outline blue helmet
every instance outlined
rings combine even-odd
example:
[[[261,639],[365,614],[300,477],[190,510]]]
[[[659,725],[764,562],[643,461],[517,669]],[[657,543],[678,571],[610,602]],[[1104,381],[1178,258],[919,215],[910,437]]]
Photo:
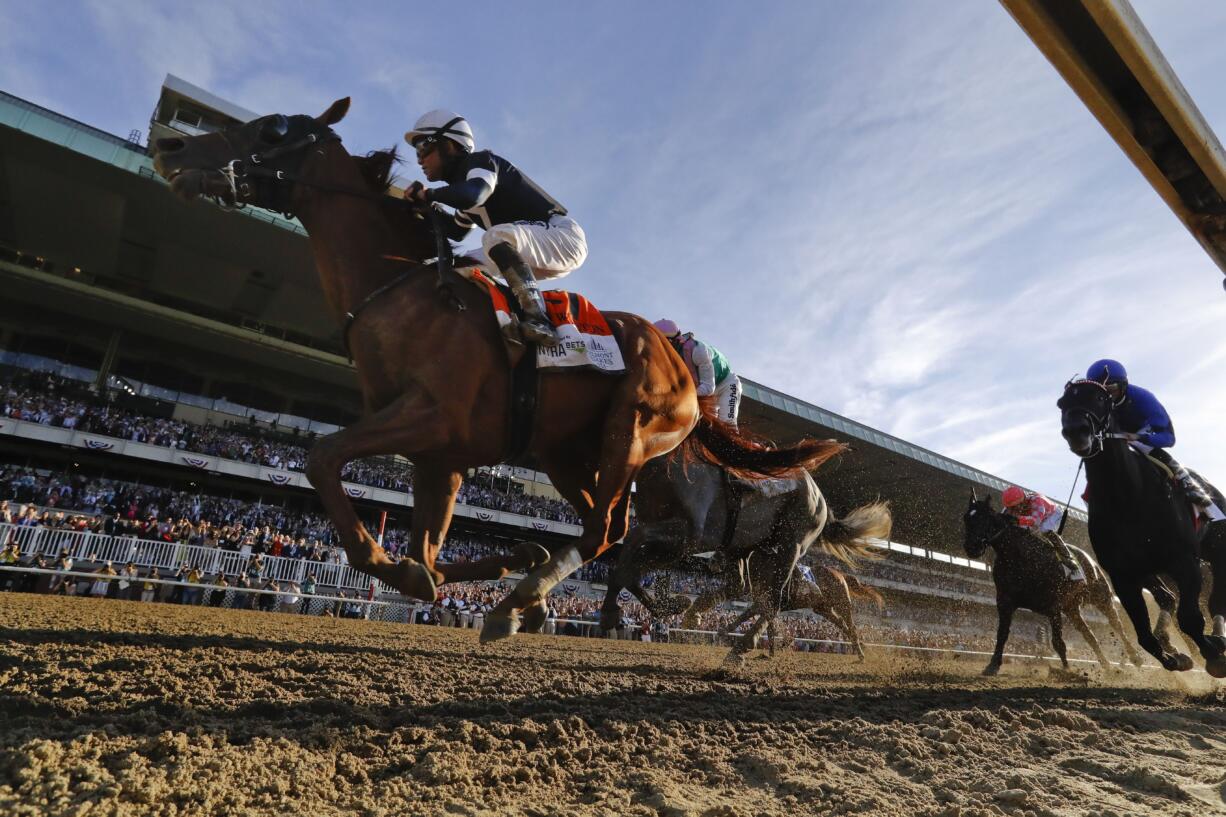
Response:
[[[1125,367],[1116,360],[1108,359],[1102,359],[1091,364],[1086,373],[1086,379],[1095,381],[1105,385],[1115,383],[1126,386],[1128,382],[1128,376]]]

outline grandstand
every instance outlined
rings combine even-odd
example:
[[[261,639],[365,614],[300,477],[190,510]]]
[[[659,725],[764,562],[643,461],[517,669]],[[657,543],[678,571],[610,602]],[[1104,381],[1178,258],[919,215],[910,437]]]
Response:
[[[238,573],[254,552],[268,553],[270,576],[299,583],[310,570],[333,589],[365,593],[370,581],[343,565],[302,470],[309,441],[355,419],[361,410],[355,379],[319,289],[305,234],[297,223],[263,212],[225,213],[210,204],[182,205],[153,172],[146,148],[0,91],[0,277],[6,296],[0,305],[0,499],[12,500],[9,513],[33,514],[41,534],[4,526],[5,536],[21,535],[25,552],[53,555],[67,546],[77,559],[137,560],[142,567],[174,570],[190,559],[211,572]],[[804,436],[833,437],[851,443],[852,452],[824,469],[819,481],[834,510],[842,511],[881,497],[892,503],[895,541],[883,544],[884,561],[867,569],[865,580],[887,594],[887,618],[861,610],[883,638],[921,629],[931,638],[991,634],[993,597],[985,567],[961,556],[962,513],[971,490],[1000,492],[1006,481],[753,381],[746,381],[741,423],[781,442]],[[578,534],[578,522],[530,461],[474,473],[457,509],[451,555],[468,556],[530,537],[550,547]],[[346,472],[346,488],[366,523],[382,531],[393,554],[402,545],[412,518],[411,465],[385,457],[356,464]],[[176,77],[167,76],[149,130],[150,140],[166,134],[206,132],[253,115]],[[599,597],[604,567],[597,564],[565,587],[570,597]],[[198,525],[165,528],[171,507],[182,520],[241,528],[232,541],[200,532]],[[119,513],[135,528],[118,535],[105,529],[119,495],[129,500]],[[1068,531],[1072,542],[1086,544],[1085,515],[1073,510]],[[1023,618],[1015,630],[1037,632],[1036,620]]]

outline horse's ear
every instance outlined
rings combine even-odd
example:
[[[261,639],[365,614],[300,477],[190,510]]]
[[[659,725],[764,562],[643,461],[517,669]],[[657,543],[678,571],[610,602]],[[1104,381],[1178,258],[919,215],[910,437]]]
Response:
[[[339,122],[345,117],[350,105],[350,98],[347,97],[336,100],[323,114],[316,118],[318,123],[325,126],[331,126]]]

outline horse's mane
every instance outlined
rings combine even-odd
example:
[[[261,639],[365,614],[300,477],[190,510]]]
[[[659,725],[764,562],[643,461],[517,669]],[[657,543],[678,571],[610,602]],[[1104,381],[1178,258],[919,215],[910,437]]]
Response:
[[[375,192],[387,192],[391,185],[393,168],[401,162],[396,147],[385,150],[373,151],[361,157],[356,156],[352,157],[367,185]]]
[[[402,200],[389,195],[379,205],[393,233],[414,244],[414,254],[420,258],[427,258],[437,254],[432,231],[427,222],[417,217],[412,209]],[[365,182],[373,192],[387,194],[391,186],[395,167],[401,163],[396,147],[384,150],[372,151],[364,156],[351,156]]]

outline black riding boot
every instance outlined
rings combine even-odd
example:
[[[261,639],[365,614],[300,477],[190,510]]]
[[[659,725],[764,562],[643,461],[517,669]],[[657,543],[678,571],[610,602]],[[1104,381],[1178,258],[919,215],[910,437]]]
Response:
[[[1166,449],[1154,448],[1149,452],[1149,456],[1162,462],[1170,468],[1175,478],[1179,483],[1188,499],[1195,505],[1206,508],[1212,505],[1213,501],[1207,492],[1194,477],[1190,474],[1188,470],[1172,457]]]
[[[547,317],[544,303],[531,269],[516,250],[509,243],[501,242],[490,248],[489,255],[507,280],[524,314],[524,318],[520,323],[521,332],[527,340],[545,346],[557,346],[559,339]]]
[[[1051,545],[1055,554],[1065,569],[1069,578],[1075,581],[1085,581],[1085,575],[1081,565],[1066,542],[1056,532],[1050,531],[1042,534]]]

